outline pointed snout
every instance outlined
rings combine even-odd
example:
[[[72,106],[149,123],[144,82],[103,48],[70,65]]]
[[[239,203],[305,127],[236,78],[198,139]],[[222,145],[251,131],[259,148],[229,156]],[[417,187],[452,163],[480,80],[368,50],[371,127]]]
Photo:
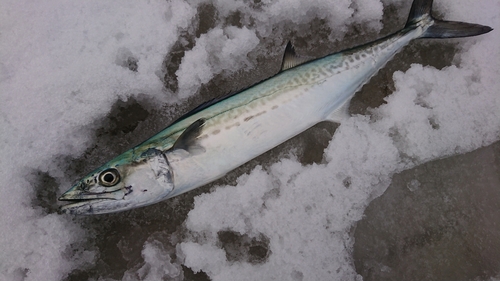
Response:
[[[81,198],[84,191],[80,184],[76,184],[73,186],[59,197],[58,200],[61,201],[80,200],[84,198]]]

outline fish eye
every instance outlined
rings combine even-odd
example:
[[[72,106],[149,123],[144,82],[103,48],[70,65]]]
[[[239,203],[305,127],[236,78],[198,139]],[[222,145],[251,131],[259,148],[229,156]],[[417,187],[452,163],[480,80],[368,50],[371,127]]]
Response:
[[[99,181],[101,185],[109,187],[112,186],[116,185],[120,180],[120,176],[118,170],[114,169],[108,169],[104,171],[99,175]]]

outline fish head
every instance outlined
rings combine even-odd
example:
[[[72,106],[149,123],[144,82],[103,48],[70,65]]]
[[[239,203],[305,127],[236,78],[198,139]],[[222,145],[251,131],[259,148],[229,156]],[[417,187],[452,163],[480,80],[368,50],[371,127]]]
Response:
[[[75,184],[58,199],[61,201],[71,201],[71,203],[60,207],[64,213],[84,215],[101,214],[123,211],[156,203],[166,198],[174,187],[171,169],[167,159],[165,155],[159,151],[154,150],[143,154],[134,161],[124,161],[124,158],[131,159],[125,154],[116,158],[90,173]]]

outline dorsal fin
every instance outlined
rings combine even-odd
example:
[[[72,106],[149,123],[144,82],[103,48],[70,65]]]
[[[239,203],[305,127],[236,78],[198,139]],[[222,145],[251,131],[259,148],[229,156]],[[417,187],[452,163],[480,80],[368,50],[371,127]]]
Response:
[[[200,150],[205,151],[202,147],[197,144],[197,140],[200,135],[202,131],[202,127],[203,127],[205,123],[205,119],[200,118],[187,127],[184,131],[179,137],[174,144],[171,149],[172,150],[182,149],[190,153],[199,152]]]
[[[297,55],[293,46],[290,41],[287,44],[283,58],[281,67],[281,71],[282,71],[295,67],[304,63],[310,60],[310,58],[306,57],[302,57]]]

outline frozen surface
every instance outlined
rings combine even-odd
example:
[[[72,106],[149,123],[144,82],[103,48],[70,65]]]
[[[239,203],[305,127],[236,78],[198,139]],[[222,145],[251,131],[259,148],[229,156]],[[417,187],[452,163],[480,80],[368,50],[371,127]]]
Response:
[[[488,280],[488,276],[497,276],[500,268],[500,225],[496,222],[500,214],[500,141],[492,145],[458,156],[432,161],[395,175],[390,186],[383,195],[372,201],[364,213],[364,217],[356,226],[354,250],[353,255],[358,272],[364,276],[366,281],[374,280],[473,280],[477,277],[481,280]]]
[[[500,27],[500,2],[492,0],[470,1],[437,0],[434,7],[443,17],[491,25],[496,31],[480,37],[415,44],[424,49],[430,44],[445,52],[456,52],[440,69],[435,68],[445,54],[438,53],[424,65],[414,63],[412,55],[400,56],[411,60],[387,66],[405,71],[375,77],[377,83],[388,85],[387,104],[376,103],[367,115],[356,115],[338,127],[327,147],[319,145],[315,150],[324,151],[323,157],[307,162],[308,143],[297,140],[250,165],[211,186],[211,193],[205,188],[155,206],[118,214],[82,219],[57,214],[55,198],[80,176],[116,154],[150,136],[163,126],[157,120],[171,120],[187,103],[190,108],[200,102],[198,94],[209,99],[264,78],[278,68],[282,50],[288,40],[296,41],[299,53],[316,56],[351,46],[379,36],[380,32],[394,31],[403,25],[411,1],[261,1],[255,4],[244,1],[87,1],[83,2],[45,1],[42,6],[25,1],[3,1],[0,13],[0,195],[0,280],[74,280],[101,279],[148,280],[168,279],[255,280],[360,280],[352,255],[354,242],[352,230],[371,201],[385,191],[394,175],[432,160],[469,152],[500,140],[500,38],[496,34]],[[305,139],[330,138],[331,127],[325,135],[315,130],[306,131]],[[115,125],[130,119],[137,123],[131,127]],[[129,109],[142,114],[141,118],[125,115]],[[488,229],[488,218],[483,218],[483,224],[474,227]],[[176,81],[176,87],[166,87],[171,79]],[[477,277],[488,278],[500,272],[493,270],[491,274]],[[419,184],[410,181],[410,188],[419,189]],[[410,45],[409,52],[420,53]]]

